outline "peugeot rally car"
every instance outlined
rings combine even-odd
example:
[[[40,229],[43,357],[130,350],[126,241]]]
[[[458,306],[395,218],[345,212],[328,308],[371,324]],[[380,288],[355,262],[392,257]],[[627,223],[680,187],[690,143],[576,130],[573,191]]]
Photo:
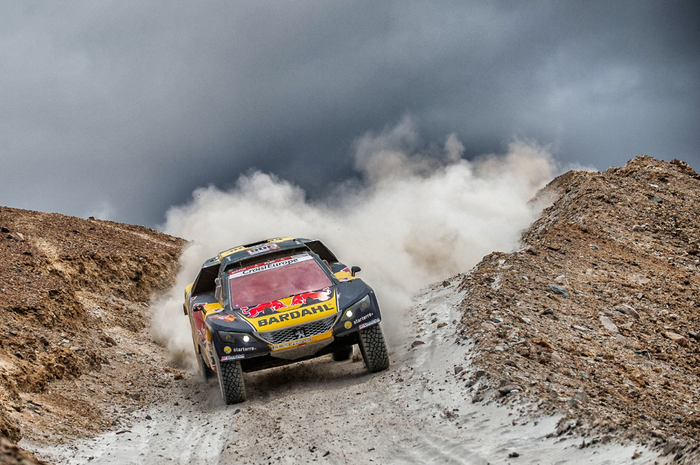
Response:
[[[317,240],[286,238],[276,238],[237,247],[224,251],[204,263],[193,283],[187,286],[183,308],[190,321],[194,346],[201,374],[205,378],[217,375],[224,401],[228,404],[242,402],[246,398],[243,373],[331,354],[336,362],[351,358],[354,344],[358,344],[368,372],[384,371],[389,365],[388,352],[380,325],[381,315],[374,290],[354,275],[360,271],[359,267],[346,268],[327,247]]]

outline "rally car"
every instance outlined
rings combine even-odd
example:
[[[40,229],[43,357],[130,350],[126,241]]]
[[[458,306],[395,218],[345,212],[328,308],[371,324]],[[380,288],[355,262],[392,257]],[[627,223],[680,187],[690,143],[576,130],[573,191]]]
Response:
[[[355,275],[361,268],[354,266],[349,270],[321,241],[298,238],[275,238],[229,249],[204,262],[194,282],[186,287],[183,309],[190,321],[194,346],[200,373],[205,379],[217,375],[225,404],[241,403],[246,398],[243,373],[273,367],[330,354],[336,362],[351,358],[354,345],[358,345],[368,372],[375,372],[389,368],[388,352],[381,328],[381,313],[374,291]]]

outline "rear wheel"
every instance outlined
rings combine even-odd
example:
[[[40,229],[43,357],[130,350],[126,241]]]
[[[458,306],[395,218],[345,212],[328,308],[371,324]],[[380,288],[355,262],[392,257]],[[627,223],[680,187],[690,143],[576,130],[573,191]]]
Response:
[[[380,325],[381,324],[377,324],[363,330],[359,330],[360,342],[359,346],[367,369],[370,373],[381,371],[389,367],[389,363],[388,351]]]
[[[334,361],[344,361],[350,359],[353,353],[353,346],[349,346],[341,349],[337,351],[333,352],[332,356]]]
[[[229,361],[227,362],[217,362],[218,368],[218,376],[222,397],[227,405],[238,403],[245,401],[246,397],[242,368],[239,361]]]
[[[214,376],[215,372],[207,365],[202,356],[201,352],[197,352],[196,356],[198,365],[198,371],[201,378],[206,381]]]

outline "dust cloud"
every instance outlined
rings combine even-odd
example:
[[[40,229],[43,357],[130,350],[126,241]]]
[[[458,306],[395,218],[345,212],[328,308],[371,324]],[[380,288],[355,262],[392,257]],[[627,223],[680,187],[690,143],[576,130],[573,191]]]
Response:
[[[506,154],[488,154],[471,161],[462,159],[464,146],[453,133],[441,147],[420,148],[420,139],[413,120],[406,118],[398,124],[379,133],[368,133],[358,139],[354,146],[356,167],[362,180],[335,186],[333,195],[321,200],[308,200],[301,188],[273,175],[255,171],[241,176],[233,188],[225,191],[212,186],[196,189],[189,204],[173,207],[168,211],[163,231],[192,241],[181,257],[182,268],[175,287],[153,305],[153,333],[155,338],[168,346],[176,359],[193,364],[191,333],[187,319],[181,312],[184,288],[195,276],[204,260],[234,246],[267,238],[286,236],[318,238],[328,245],[345,264],[362,266],[360,276],[376,290],[387,324],[383,325],[391,345],[393,328],[399,328],[402,313],[415,293],[428,284],[468,270],[491,251],[509,251],[517,248],[520,234],[537,216],[542,208],[527,203],[555,174],[555,164],[548,150],[530,141],[517,140],[509,144]]]

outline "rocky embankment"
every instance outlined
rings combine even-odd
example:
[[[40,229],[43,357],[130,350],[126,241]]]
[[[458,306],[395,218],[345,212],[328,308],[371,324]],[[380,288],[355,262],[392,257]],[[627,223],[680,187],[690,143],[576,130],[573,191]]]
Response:
[[[0,326],[0,430],[2,463],[11,463],[12,457],[22,464],[35,459],[29,454],[21,453],[14,444],[23,436],[44,444],[89,435],[116,425],[129,409],[148,402],[149,394],[181,374],[163,364],[154,363],[165,355],[157,352],[148,357],[137,357],[138,348],[148,339],[148,305],[153,294],[172,286],[178,267],[178,259],[184,241],[146,228],[92,219],[85,219],[0,207],[0,314],[3,320]]]
[[[582,446],[616,437],[634,440],[662,450],[662,454],[679,462],[696,463],[700,460],[698,440],[700,436],[700,276],[700,177],[683,161],[664,162],[643,155],[620,167],[601,172],[569,172],[554,180],[539,194],[556,200],[522,236],[523,248],[513,253],[491,253],[463,278],[462,287],[468,293],[463,302],[462,336],[475,341],[475,372],[462,374],[477,402],[493,400],[500,402],[527,401],[536,403],[538,413],[564,413],[556,434],[584,435]]]

